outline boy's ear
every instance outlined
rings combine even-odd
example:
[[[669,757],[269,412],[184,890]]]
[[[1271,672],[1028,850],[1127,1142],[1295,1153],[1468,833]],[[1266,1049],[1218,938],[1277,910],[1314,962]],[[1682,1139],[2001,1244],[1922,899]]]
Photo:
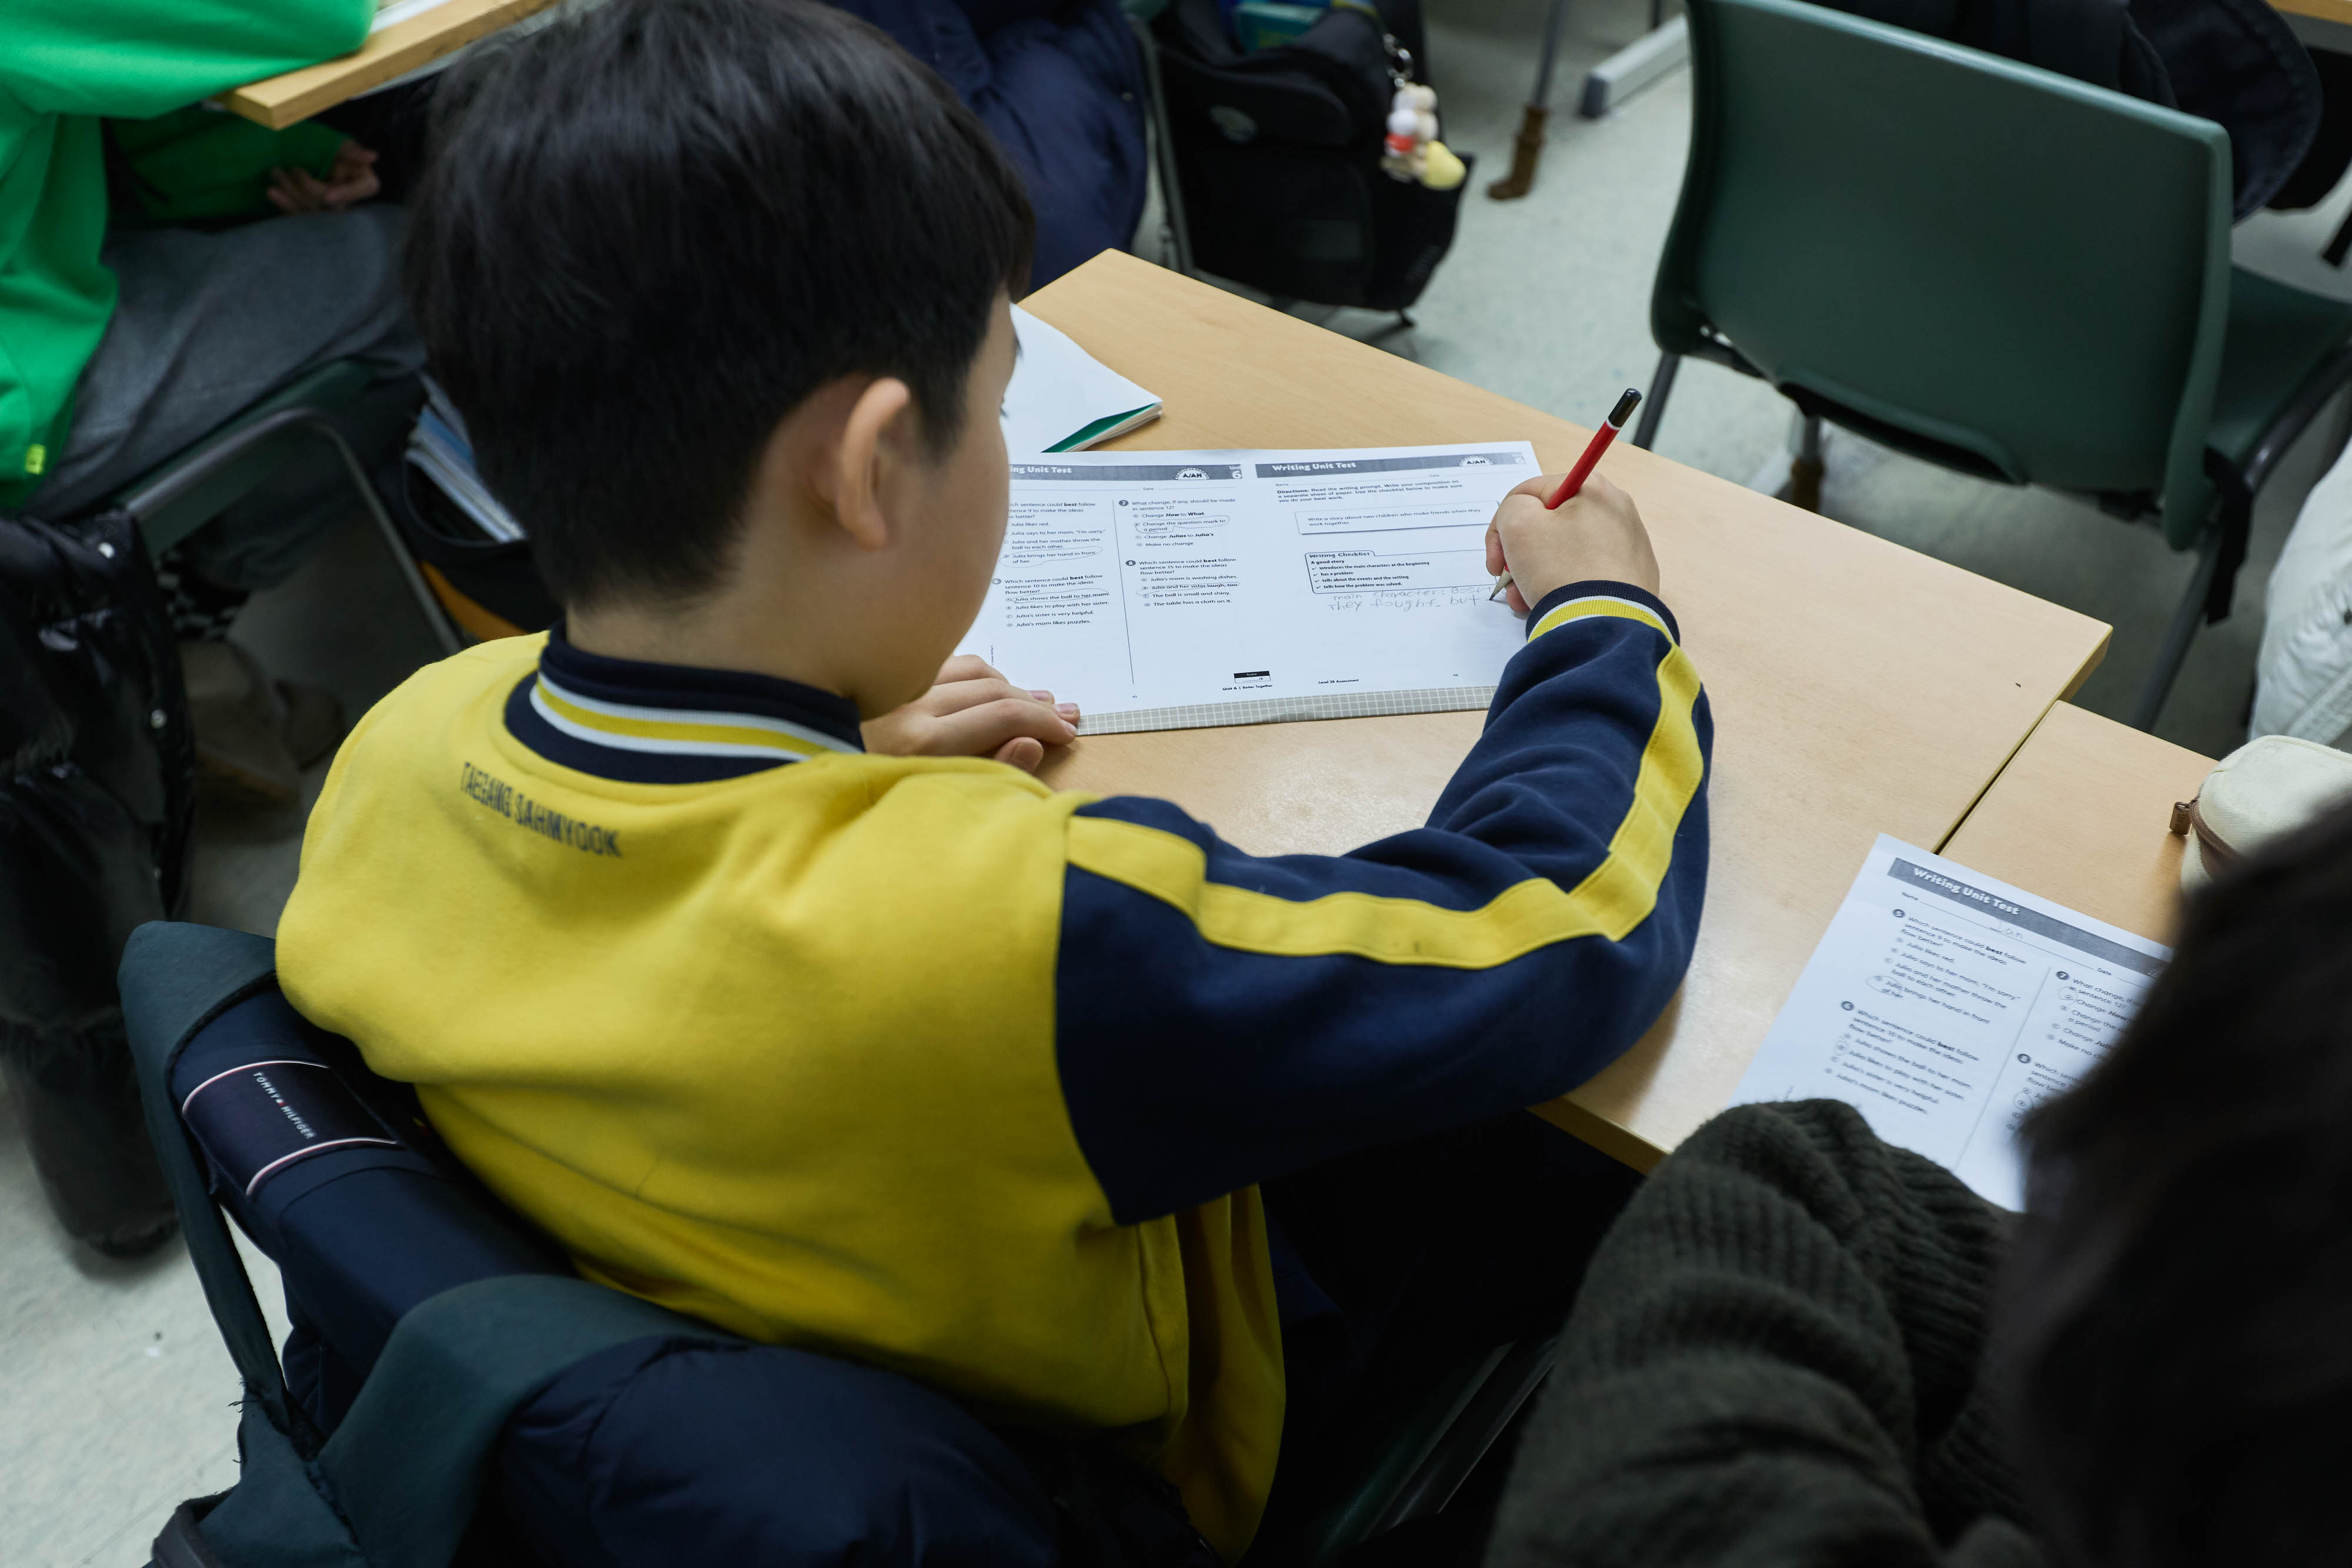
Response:
[[[892,543],[893,528],[884,498],[891,488],[887,469],[909,459],[915,416],[911,391],[904,382],[893,377],[877,377],[853,399],[834,450],[831,472],[824,476],[836,520],[862,549],[879,550]]]

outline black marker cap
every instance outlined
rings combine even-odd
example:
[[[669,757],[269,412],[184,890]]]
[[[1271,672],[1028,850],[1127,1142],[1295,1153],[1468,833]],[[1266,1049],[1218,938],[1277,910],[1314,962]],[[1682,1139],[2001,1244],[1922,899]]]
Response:
[[[1621,396],[1606,421],[1611,426],[1622,426],[1643,396],[1639,389],[1628,388]]]

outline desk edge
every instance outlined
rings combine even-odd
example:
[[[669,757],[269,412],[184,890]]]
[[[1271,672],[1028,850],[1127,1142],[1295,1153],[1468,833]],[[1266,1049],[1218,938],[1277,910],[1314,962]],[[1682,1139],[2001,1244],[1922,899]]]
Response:
[[[371,36],[355,52],[246,85],[222,95],[219,101],[233,113],[273,130],[281,130],[380,86],[554,4],[555,0],[448,0],[447,4]],[[461,7],[464,15],[454,19],[446,13]]]

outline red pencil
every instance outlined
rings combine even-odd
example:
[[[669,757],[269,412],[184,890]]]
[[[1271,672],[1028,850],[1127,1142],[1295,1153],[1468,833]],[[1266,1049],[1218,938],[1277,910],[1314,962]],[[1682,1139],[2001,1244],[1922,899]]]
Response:
[[[1567,500],[1580,493],[1583,484],[1640,402],[1643,395],[1638,389],[1630,388],[1625,391],[1559,486],[1546,503],[1547,509],[1556,509]]]
[[[1625,391],[1555,492],[1545,504],[1548,509],[1557,509],[1568,499],[1579,494],[1584,483],[1640,402],[1643,394],[1638,389],[1630,388]],[[1512,574],[1507,570],[1496,581],[1490,601],[1501,594],[1513,582]]]

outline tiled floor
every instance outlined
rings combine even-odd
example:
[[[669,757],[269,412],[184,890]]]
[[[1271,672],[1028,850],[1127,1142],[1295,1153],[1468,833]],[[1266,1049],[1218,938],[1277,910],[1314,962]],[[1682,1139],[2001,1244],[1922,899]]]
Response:
[[[178,1244],[139,1264],[110,1265],[72,1247],[47,1216],[10,1107],[0,1108],[0,1560],[16,1568],[136,1563],[173,1501],[232,1479],[235,1380]],[[1675,200],[1685,136],[1687,78],[1672,76],[1602,122],[1580,121],[1566,110],[1584,68],[1637,34],[1647,18],[1644,0],[1580,0],[1570,11],[1552,135],[1536,194],[1516,204],[1466,198],[1457,246],[1414,313],[1420,326],[1389,345],[1451,373],[1589,423],[1621,386],[1648,383],[1655,358],[1645,328],[1650,276]],[[1971,482],[1833,436],[1827,508],[1841,518],[2116,622],[2116,646],[2083,699],[2111,714],[2127,706],[2188,569],[2152,536],[2054,497]],[[357,711],[433,653],[373,533],[352,524],[291,583],[255,602],[238,633],[274,667],[331,685]],[[1441,0],[1431,24],[1431,52],[1454,145],[1481,157],[1480,186],[1506,165],[1541,17],[1542,0]],[[2272,485],[2233,621],[2203,635],[2161,727],[2175,740],[2214,753],[2234,745],[2250,682],[2263,578],[2294,511],[2326,455],[2315,436]],[[1762,385],[1701,365],[1685,373],[1658,442],[1662,452],[1736,479],[1777,484],[1789,425],[1785,404]],[[210,814],[201,824],[194,918],[268,934],[292,882],[300,828],[298,816]],[[2350,187],[2320,214],[2261,217],[2240,231],[2240,259],[2309,287],[2352,290],[2315,255],[2352,198]],[[1332,324],[1361,332],[1380,323],[1352,317]]]
[[[237,1383],[184,1252],[176,1242],[152,1258],[127,1264],[110,1262],[68,1242],[42,1205],[26,1149],[10,1113],[0,1134],[0,1318],[6,1324],[6,1357],[0,1381],[0,1557],[26,1568],[143,1563],[148,1543],[179,1500],[221,1490],[234,1482]],[[260,1293],[282,1333],[268,1261],[247,1249]]]

